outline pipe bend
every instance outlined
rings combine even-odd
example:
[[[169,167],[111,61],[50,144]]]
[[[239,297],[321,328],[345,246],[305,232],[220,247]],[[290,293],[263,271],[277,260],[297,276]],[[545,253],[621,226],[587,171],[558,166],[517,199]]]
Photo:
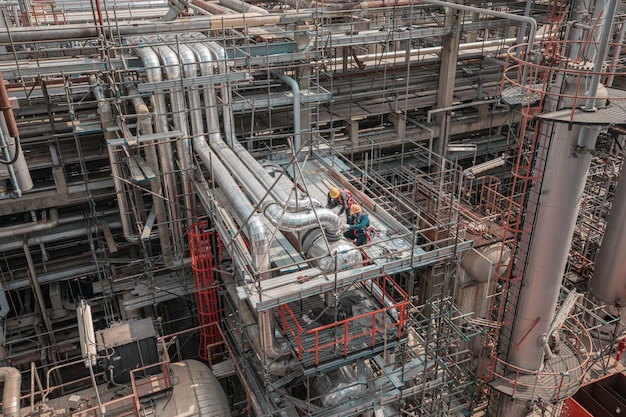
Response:
[[[3,417],[20,417],[20,406],[21,382],[21,374],[18,369],[11,367],[0,367],[0,381],[4,382],[3,397]]]

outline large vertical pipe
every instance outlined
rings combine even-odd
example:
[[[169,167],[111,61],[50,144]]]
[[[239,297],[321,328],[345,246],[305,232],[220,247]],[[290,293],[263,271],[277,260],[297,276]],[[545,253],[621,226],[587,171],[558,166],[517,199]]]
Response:
[[[181,88],[176,87],[169,90],[172,116],[175,128],[179,130],[183,133],[183,138],[176,141],[178,161],[180,167],[185,206],[187,212],[187,216],[191,217],[191,224],[195,215],[195,197],[191,180],[191,147],[189,137],[189,130],[187,118],[187,109],[185,105],[184,95]],[[166,45],[161,45],[154,48],[159,55],[164,66],[164,70],[168,79],[174,81],[179,80],[182,78],[179,59],[176,51]]]
[[[294,128],[294,151],[295,155],[298,155],[300,151],[302,146],[301,131],[301,98],[300,89],[298,84],[293,78],[289,77],[281,72],[274,72],[272,73],[282,80],[292,89],[293,95],[293,106]]]
[[[626,171],[623,166],[606,226],[600,249],[595,260],[595,270],[589,288],[590,295],[596,300],[607,304],[608,312],[617,315],[626,304],[626,185]]]
[[[172,235],[172,246],[169,252],[176,256],[182,253],[182,240],[184,235],[182,229],[182,223],[180,220],[180,216],[177,192],[177,186],[171,147],[169,141],[163,141],[158,144],[159,155],[164,179],[165,196],[167,203],[167,209],[170,221],[169,225]],[[163,78],[161,71],[159,58],[155,51],[148,47],[139,46],[135,49],[135,53],[140,57],[144,64],[146,71],[146,76],[149,82],[161,82]],[[166,105],[164,93],[158,92],[154,92],[151,96],[151,104],[155,114],[155,128],[158,133],[168,132],[169,128],[167,117]],[[134,38],[130,41],[134,44],[139,44],[142,40]]]
[[[139,232],[133,229],[133,223],[126,194],[125,185],[121,179],[122,175],[120,167],[121,162],[118,157],[113,145],[107,144],[107,149],[109,157],[112,175],[116,193],[123,233],[126,240],[131,243],[137,243],[139,240]],[[106,99],[102,87],[98,84],[96,76],[92,75],[90,78],[90,83],[93,87],[93,93],[98,103],[98,111],[105,140],[118,139],[114,130],[115,122],[110,104]]]
[[[5,161],[10,161],[9,170],[12,174],[16,195],[20,196],[22,191],[32,190],[33,184],[19,140],[19,134],[7,90],[2,77],[2,73],[0,73],[0,107],[2,110],[0,117],[3,139],[3,152]]]
[[[158,226],[159,240],[164,263],[167,267],[172,264],[172,258],[170,254],[170,240],[167,225],[167,216],[164,202],[162,196],[162,188],[160,174],[156,177],[150,180],[153,205]],[[126,90],[130,96],[137,118],[139,134],[144,135],[149,135],[153,134],[153,130],[151,116],[148,107],[139,94],[135,85],[129,85]],[[147,165],[157,174],[161,172],[158,161],[158,157],[155,145],[151,143],[144,147]]]
[[[20,417],[21,415],[20,411],[21,379],[21,374],[18,369],[10,367],[0,367],[0,381],[4,384],[2,401],[3,405],[2,409],[4,417]]]

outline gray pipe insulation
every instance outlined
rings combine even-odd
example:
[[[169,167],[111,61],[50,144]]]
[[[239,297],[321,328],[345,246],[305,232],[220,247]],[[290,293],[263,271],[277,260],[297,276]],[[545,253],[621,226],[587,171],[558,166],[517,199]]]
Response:
[[[177,185],[174,170],[174,165],[170,143],[166,141],[158,145],[161,167],[164,174],[164,179],[165,197],[168,202],[167,207],[167,212],[171,221],[172,243],[171,253],[178,253],[177,247],[181,244],[184,235],[182,229],[182,224],[180,218],[179,208],[177,202]],[[134,50],[144,64],[147,78],[149,82],[161,82],[163,79],[161,72],[160,63],[158,56],[155,51],[148,47],[139,47]],[[168,132],[169,128],[166,110],[166,101],[163,93],[153,93],[151,96],[151,104],[155,114],[155,128],[158,133]],[[135,44],[141,44],[140,38],[134,38],[130,40]]]
[[[187,115],[183,91],[176,89],[172,89],[169,91],[171,103],[171,108],[175,128],[183,133],[183,140],[176,141],[176,144],[182,179],[183,197],[188,215],[184,217],[192,217],[195,213],[195,197],[190,174],[192,164],[190,143],[187,139],[189,136],[189,129],[187,119]],[[158,54],[164,67],[168,80],[179,80],[182,76],[179,65],[179,60],[176,52],[166,45],[161,45],[153,48]],[[150,37],[149,41],[156,41],[156,37]]]
[[[0,379],[4,384],[2,403],[2,412],[4,417],[20,417],[20,411],[21,379],[21,374],[18,369],[11,367],[0,367]]]
[[[232,113],[229,111],[223,113],[227,142],[231,144],[236,155],[254,176],[259,181],[264,185],[265,189],[269,189],[276,201],[284,203],[284,207],[289,211],[297,211],[309,209],[312,207],[320,207],[323,205],[317,200],[304,195],[298,199],[290,197],[282,188],[274,186],[275,181],[249,152],[245,148],[237,139],[233,132],[233,128]],[[219,70],[222,73],[226,73],[228,69],[227,64],[227,57],[224,48],[213,42],[208,42],[207,38],[200,34],[196,34],[192,37],[201,42],[206,42],[206,45],[200,42],[198,47],[209,48],[216,57]],[[210,89],[208,93],[205,89],[205,94],[209,95],[210,105],[207,109],[212,115],[207,114],[207,120],[217,120],[217,108],[214,89]],[[200,60],[203,75],[208,75],[212,74],[212,68],[211,63],[213,59],[211,55],[204,54]],[[222,85],[222,91],[230,93],[230,87],[227,82]],[[229,98],[222,97],[223,103],[230,103]],[[219,133],[219,123],[217,127]]]
[[[211,147],[247,191],[257,204],[264,204],[264,213],[271,223],[280,229],[293,232],[307,229],[321,224],[330,235],[337,235],[342,224],[340,219],[331,209],[319,208],[312,212],[289,212],[282,207],[290,206],[307,208],[312,204],[320,204],[314,200],[304,201],[289,200],[288,195],[279,187],[273,187],[276,191],[274,196],[284,200],[262,200],[265,196],[265,189],[272,187],[274,181],[271,177],[263,168],[237,140],[233,132],[232,114],[228,105],[229,99],[222,97],[225,104],[223,112],[225,131],[230,137],[230,141],[233,145],[234,151],[222,140],[217,123],[217,111],[214,89],[204,89],[207,100],[206,106],[209,113],[207,118],[209,125],[209,142]],[[207,47],[215,54],[218,61],[218,65],[222,73],[226,72],[226,55],[224,49],[214,43],[210,42],[205,45],[201,43],[191,44],[191,48],[196,53],[203,75],[211,75],[212,71],[210,62],[211,56],[207,52]],[[248,169],[242,170],[242,165]]]
[[[159,241],[163,258],[165,265],[170,265],[172,261],[169,248],[170,244],[169,232],[167,228],[167,215],[164,202],[162,198],[162,188],[160,178],[157,177],[150,180],[151,190],[153,194],[152,199],[158,226]],[[131,97],[131,102],[137,115],[137,123],[140,135],[148,135],[153,134],[152,122],[149,109],[139,94],[136,86],[132,84],[127,87],[127,92]],[[160,172],[157,151],[154,144],[148,144],[144,149],[146,160],[147,163],[154,172]]]

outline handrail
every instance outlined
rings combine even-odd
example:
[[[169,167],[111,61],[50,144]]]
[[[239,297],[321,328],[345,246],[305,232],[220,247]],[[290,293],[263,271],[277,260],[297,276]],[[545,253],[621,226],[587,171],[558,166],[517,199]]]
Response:
[[[383,276],[383,286],[376,279],[372,281],[372,286],[376,285],[381,291],[380,297],[383,307],[363,314],[307,330],[303,329],[290,307],[286,304],[281,305],[279,309],[284,334],[289,335],[296,340],[298,360],[302,359],[303,354],[315,354],[315,365],[319,364],[320,351],[327,348],[343,345],[342,351],[344,356],[348,355],[350,341],[369,337],[371,347],[376,346],[376,333],[390,329],[397,328],[397,338],[401,337],[406,319],[406,312],[409,301],[408,295],[390,276]],[[373,321],[371,327],[357,334],[349,334],[349,325],[358,320],[370,319]],[[321,333],[340,328],[342,330],[337,332],[338,337],[327,343],[321,343]],[[387,314],[392,311],[396,312],[395,318],[391,313],[392,319],[385,321],[381,328],[376,325],[379,314]],[[311,348],[304,349],[302,339],[309,336],[313,336],[315,345]],[[289,322],[288,317],[292,319],[296,329]],[[389,284],[390,291],[386,290]],[[392,296],[395,295],[397,299]]]

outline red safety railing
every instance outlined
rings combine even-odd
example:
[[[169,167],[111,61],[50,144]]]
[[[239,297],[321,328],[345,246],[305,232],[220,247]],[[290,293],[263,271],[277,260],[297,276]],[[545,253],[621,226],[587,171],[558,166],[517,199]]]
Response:
[[[390,277],[384,276],[364,283],[364,287],[381,303],[382,307],[363,314],[311,329],[304,330],[291,308],[287,304],[279,306],[279,313],[281,320],[283,333],[295,341],[298,359],[302,360],[305,355],[314,355],[314,362],[316,366],[320,363],[320,353],[325,350],[331,350],[340,351],[343,356],[347,356],[353,346],[365,347],[363,346],[375,347],[377,343],[376,335],[393,330],[400,339],[407,319],[408,294]],[[371,320],[371,326],[358,333],[354,333],[354,329],[362,326],[351,326],[357,321],[362,324],[365,320]],[[378,323],[381,317],[382,325]],[[311,339],[313,347],[304,347],[311,345]]]

